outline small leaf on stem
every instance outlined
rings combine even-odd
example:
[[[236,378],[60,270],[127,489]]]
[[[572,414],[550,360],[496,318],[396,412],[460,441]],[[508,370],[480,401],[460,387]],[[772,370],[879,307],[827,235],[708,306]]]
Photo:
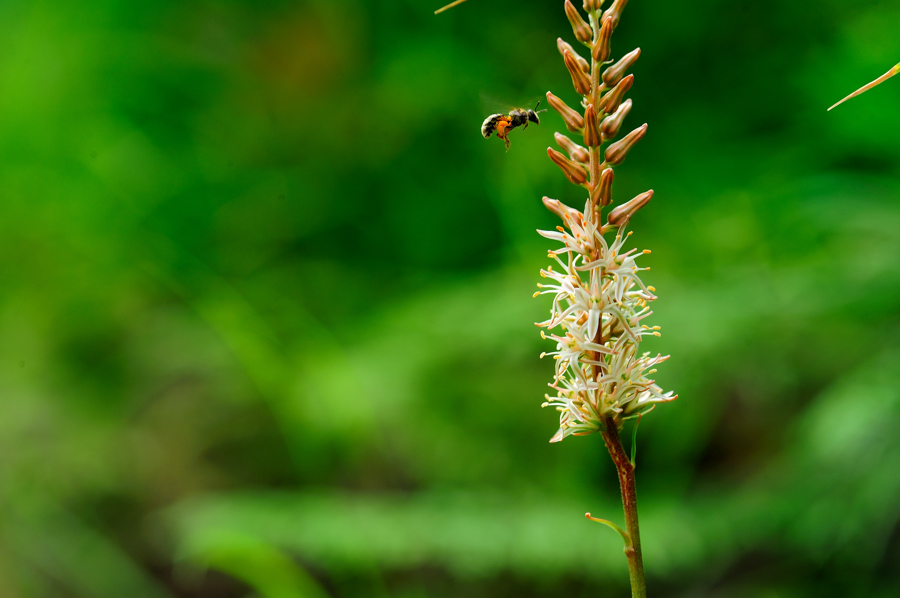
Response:
[[[590,511],[584,515],[592,521],[596,522],[601,523],[609,527],[621,535],[625,543],[626,549],[631,545],[631,539],[628,533],[620,527],[614,523],[610,521],[603,519],[592,517]]]

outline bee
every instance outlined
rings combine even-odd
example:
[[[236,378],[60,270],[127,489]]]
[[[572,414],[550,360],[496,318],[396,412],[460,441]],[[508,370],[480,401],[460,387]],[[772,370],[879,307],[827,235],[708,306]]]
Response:
[[[513,108],[507,116],[501,113],[493,114],[486,118],[482,125],[481,131],[484,138],[489,138],[496,129],[497,136],[505,142],[507,152],[510,146],[508,135],[511,130],[523,125],[526,129],[530,121],[539,125],[539,119],[538,114],[546,111],[546,109],[537,111],[540,102],[539,100],[534,109]]]

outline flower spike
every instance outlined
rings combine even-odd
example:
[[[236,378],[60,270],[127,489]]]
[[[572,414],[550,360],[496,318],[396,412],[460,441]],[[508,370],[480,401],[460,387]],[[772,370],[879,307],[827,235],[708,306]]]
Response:
[[[587,191],[583,211],[545,196],[542,203],[562,221],[555,229],[537,232],[554,243],[548,254],[553,263],[539,272],[543,280],[534,296],[552,296],[549,319],[539,323],[542,338],[554,345],[541,355],[553,358],[554,373],[542,406],[557,410],[560,425],[549,441],[556,444],[571,436],[601,435],[618,472],[625,510],[625,530],[605,519],[586,516],[617,531],[624,539],[632,585],[632,596],[646,598],[634,482],[634,434],[630,458],[618,434],[627,419],[640,418],[661,403],[672,401],[678,396],[661,388],[653,379],[657,366],[669,357],[640,350],[644,338],[659,336],[659,327],[649,324],[650,303],[657,299],[655,289],[642,281],[646,251],[627,247],[631,233],[623,230],[654,195],[652,189],[604,213],[613,201],[614,170],[648,130],[645,124],[616,140],[633,103],[625,97],[635,81],[628,72],[642,52],[637,48],[609,66],[612,34],[628,0],[616,0],[601,14],[602,0],[582,0],[590,21],[590,31],[570,0],[565,0],[565,10],[578,40],[591,48],[591,64],[579,56],[567,42],[556,41],[584,114],[575,110],[549,91],[546,96],[575,139],[557,132],[555,141],[566,154],[548,147],[548,157],[561,169],[568,180]]]

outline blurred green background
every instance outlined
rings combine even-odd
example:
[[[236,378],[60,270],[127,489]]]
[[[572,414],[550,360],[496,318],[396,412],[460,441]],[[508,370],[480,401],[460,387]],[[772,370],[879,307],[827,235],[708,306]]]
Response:
[[[436,17],[441,0],[71,2],[4,0],[0,16],[0,598],[222,598],[627,596],[627,569],[616,534],[583,518],[584,511],[622,522],[616,477],[598,435],[547,444],[558,425],[555,412],[539,409],[552,370],[534,322],[544,319],[550,300],[531,296],[549,244],[533,231],[557,225],[539,198],[583,201],[544,154],[562,120],[548,111],[539,126],[512,133],[512,150],[478,132],[494,101],[530,106],[549,89],[574,104],[575,94],[554,43],[558,35],[575,42],[560,2],[474,0]],[[900,80],[892,80],[828,114],[824,109],[900,60],[900,6],[886,1],[632,0],[613,39],[616,56],[641,46],[629,126],[649,122],[649,133],[617,173],[618,201],[653,187],[656,198],[632,221],[636,247],[652,249],[646,281],[660,291],[653,320],[665,333],[643,347],[672,355],[657,379],[681,397],[645,418],[639,437],[638,487],[650,594],[656,597],[900,596],[900,118]]]

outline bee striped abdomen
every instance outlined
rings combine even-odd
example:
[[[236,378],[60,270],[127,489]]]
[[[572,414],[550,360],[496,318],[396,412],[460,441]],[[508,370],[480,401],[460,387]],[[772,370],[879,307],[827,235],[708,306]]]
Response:
[[[482,125],[481,131],[483,136],[488,139],[495,130],[497,126],[500,121],[506,118],[504,114],[493,114],[486,118]]]

